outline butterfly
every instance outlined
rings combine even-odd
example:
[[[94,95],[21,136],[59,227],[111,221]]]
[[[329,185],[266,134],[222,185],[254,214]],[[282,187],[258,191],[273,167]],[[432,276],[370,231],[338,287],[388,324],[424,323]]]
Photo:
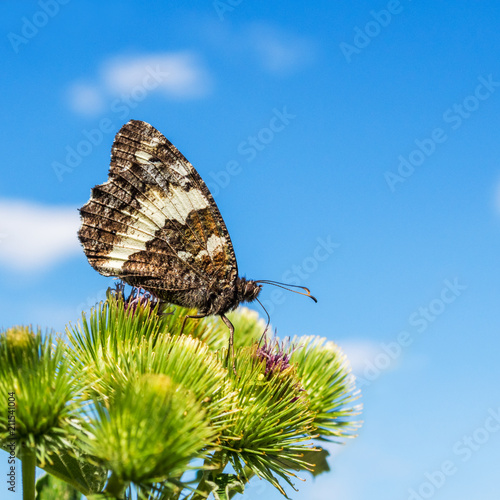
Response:
[[[242,303],[256,301],[264,283],[283,285],[269,280],[249,280],[239,276],[236,258],[228,231],[217,206],[205,183],[190,162],[157,129],[143,121],[131,120],[120,129],[113,143],[108,181],[92,188],[90,200],[80,209],[82,223],[78,235],[90,265],[104,276],[115,276],[130,285],[143,288],[162,301],[188,308],[195,308],[199,313],[184,318],[200,318],[210,315],[219,315],[228,327],[230,334],[228,354],[233,348],[234,327],[225,314]],[[305,287],[297,287],[305,290],[305,294],[316,300]]]

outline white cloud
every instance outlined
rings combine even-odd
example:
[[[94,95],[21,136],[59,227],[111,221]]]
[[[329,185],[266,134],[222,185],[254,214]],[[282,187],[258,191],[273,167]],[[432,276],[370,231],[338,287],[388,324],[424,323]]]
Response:
[[[188,51],[182,52],[174,52],[115,57],[104,61],[94,83],[73,82],[68,89],[68,101],[71,108],[74,112],[84,115],[96,115],[104,111],[107,102],[111,102],[118,98],[127,102],[131,100],[137,103],[145,99],[150,93],[158,93],[170,99],[183,100],[200,98],[208,94],[213,86],[213,80],[198,54]]]
[[[197,98],[205,95],[211,90],[211,79],[198,56],[191,52],[179,52],[131,57],[120,57],[106,62],[103,69],[103,79],[109,91],[113,93],[131,93],[138,87],[144,87],[149,90],[148,86],[155,87],[150,90],[158,90],[170,98],[184,99]]]
[[[310,39],[280,30],[268,24],[253,24],[248,29],[246,33],[246,38],[249,43],[249,47],[255,52],[263,67],[271,73],[282,74],[287,74],[295,72],[305,67],[314,61],[316,54],[316,48],[314,43]]]
[[[29,272],[47,267],[82,250],[76,235],[79,225],[79,216],[77,208],[48,206],[21,200],[10,200],[0,199],[0,266],[19,271]]]

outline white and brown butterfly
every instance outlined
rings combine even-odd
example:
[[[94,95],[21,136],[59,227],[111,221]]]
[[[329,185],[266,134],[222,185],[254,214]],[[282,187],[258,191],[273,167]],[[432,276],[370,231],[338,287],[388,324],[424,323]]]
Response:
[[[94,187],[89,202],[80,209],[82,224],[78,235],[90,264],[102,275],[118,277],[128,284],[145,289],[162,301],[197,310],[198,314],[189,318],[199,318],[219,314],[230,330],[230,350],[232,349],[234,328],[225,314],[243,302],[250,302],[258,298],[263,283],[282,284],[265,280],[255,281],[239,277],[235,255],[228,231],[215,202],[206,185],[192,165],[157,129],[142,121],[131,120],[120,129],[113,142],[109,178],[105,183]],[[314,299],[307,288],[299,287],[305,289],[307,295]]]

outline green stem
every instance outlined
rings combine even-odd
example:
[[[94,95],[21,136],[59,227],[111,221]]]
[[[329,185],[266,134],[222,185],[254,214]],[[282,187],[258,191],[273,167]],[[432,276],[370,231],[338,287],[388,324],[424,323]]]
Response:
[[[221,452],[215,452],[209,460],[209,458],[205,459],[204,465],[210,465],[218,467],[204,472],[201,480],[197,487],[195,492],[191,498],[191,500],[203,500],[207,498],[212,490],[210,485],[207,480],[208,476],[213,477],[223,472],[224,469],[227,464],[227,460],[223,460]]]
[[[203,500],[207,498],[211,491],[211,487],[209,485],[206,480],[206,471],[197,487],[195,492],[191,498],[191,500]]]
[[[35,500],[35,482],[36,460],[36,452],[26,447],[22,451],[21,457],[22,463],[22,482],[23,500]]]
[[[246,466],[245,465],[244,472],[247,482],[256,474],[248,467]],[[229,499],[233,498],[238,493],[236,490],[232,490],[229,494]]]
[[[113,473],[112,473],[108,480],[107,484],[102,493],[106,494],[109,497],[115,498],[115,499],[119,500],[123,498],[127,485]]]

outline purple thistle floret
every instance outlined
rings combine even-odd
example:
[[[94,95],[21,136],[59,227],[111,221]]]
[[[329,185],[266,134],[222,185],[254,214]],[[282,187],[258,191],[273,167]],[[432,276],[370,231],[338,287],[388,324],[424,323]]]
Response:
[[[155,307],[158,302],[157,298],[149,292],[140,287],[132,287],[131,292],[127,298],[125,298],[125,285],[122,281],[118,281],[115,286],[117,287],[113,291],[114,295],[118,297],[122,296],[124,303],[124,307],[126,311],[131,310],[135,312],[138,306],[142,306],[145,307],[149,303],[151,307],[151,311]]]
[[[259,345],[256,354],[258,358],[265,360],[266,364],[265,372],[266,376],[270,373],[278,371],[282,372],[290,367],[290,360],[291,356],[298,346],[290,343],[290,337],[287,337],[280,342],[276,336],[274,336],[268,340],[265,336],[263,346]]]

